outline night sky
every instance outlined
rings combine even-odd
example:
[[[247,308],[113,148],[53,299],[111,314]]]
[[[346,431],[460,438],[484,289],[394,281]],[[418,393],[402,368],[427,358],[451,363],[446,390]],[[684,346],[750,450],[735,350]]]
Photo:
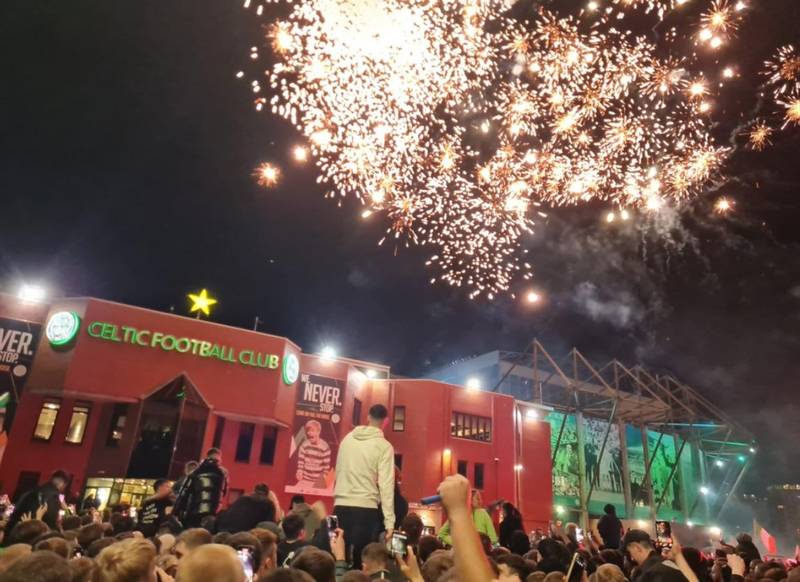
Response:
[[[253,110],[247,84],[235,79],[253,45],[262,43],[257,22],[233,0],[112,2],[6,0],[0,4],[0,288],[13,292],[22,280],[43,283],[56,295],[87,295],[185,314],[187,293],[206,286],[219,300],[215,321],[250,328],[258,315],[264,331],[290,337],[309,352],[331,343],[344,355],[387,363],[400,375],[418,375],[459,358],[495,349],[521,350],[536,336],[556,355],[576,346],[599,366],[613,358],[677,376],[732,413],[759,436],[762,451],[748,481],[749,491],[774,482],[800,481],[800,254],[800,139],[790,131],[765,153],[738,152],[727,169],[734,179],[721,190],[736,200],[736,211],[722,218],[711,212],[714,196],[698,201],[678,216],[666,213],[656,225],[605,225],[599,208],[557,209],[527,242],[545,304],[533,309],[507,297],[491,303],[470,301],[455,289],[428,286],[424,251],[375,245],[385,227],[376,216],[364,222],[354,201],[340,208],[322,196],[313,165],[298,167],[289,161],[289,150],[300,139],[282,120]],[[753,38],[739,46],[748,49],[799,40],[800,1],[768,0],[754,16]],[[285,179],[273,191],[258,188],[250,172],[265,159],[281,165]],[[753,86],[741,85],[742,96],[753,94]]]

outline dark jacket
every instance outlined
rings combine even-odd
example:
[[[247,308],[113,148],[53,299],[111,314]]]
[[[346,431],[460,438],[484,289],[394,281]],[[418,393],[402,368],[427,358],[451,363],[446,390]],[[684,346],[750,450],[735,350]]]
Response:
[[[524,531],[524,527],[521,519],[518,516],[515,515],[504,518],[499,525],[499,545],[509,549],[512,536],[514,532],[520,530]]]
[[[57,530],[59,513],[61,506],[58,490],[50,481],[29,491],[22,496],[17,503],[13,512],[8,521],[5,531],[10,532],[16,524],[20,522],[22,515],[26,513],[30,513],[31,517],[35,517],[35,513],[40,505],[47,504],[47,510],[42,519],[51,529]]]
[[[622,536],[622,523],[616,515],[604,514],[597,523],[597,529],[603,541],[605,549],[619,549]]]
[[[227,492],[228,480],[228,473],[215,459],[206,458],[185,480],[177,496],[173,512],[182,522],[189,520],[192,525],[199,522],[200,517],[216,514],[222,499]]]
[[[274,522],[276,510],[274,504],[264,495],[252,494],[239,497],[228,509],[219,514],[216,523],[217,532],[225,532],[236,533],[250,530],[256,527],[258,523],[267,521]]]
[[[639,573],[633,582],[688,582],[686,578],[673,562],[664,559],[655,552],[653,552],[640,568]]]

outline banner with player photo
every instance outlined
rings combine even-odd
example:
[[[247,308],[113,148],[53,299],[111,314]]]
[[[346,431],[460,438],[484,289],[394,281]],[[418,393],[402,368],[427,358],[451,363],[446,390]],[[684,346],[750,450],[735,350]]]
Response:
[[[301,374],[300,380],[297,384],[296,403],[292,438],[290,442],[289,458],[285,491],[289,493],[322,496],[333,496],[335,477],[336,456],[340,440],[341,415],[346,381],[312,374]]]
[[[0,318],[0,395],[15,391],[20,394],[31,368],[41,328],[39,324],[14,319]]]

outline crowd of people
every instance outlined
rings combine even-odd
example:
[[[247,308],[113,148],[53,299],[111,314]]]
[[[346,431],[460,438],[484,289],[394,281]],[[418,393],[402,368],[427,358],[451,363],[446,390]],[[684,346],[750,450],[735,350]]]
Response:
[[[497,530],[477,491],[461,475],[448,476],[437,491],[448,519],[437,536],[425,534],[422,518],[415,513],[395,514],[395,499],[398,493],[391,446],[380,431],[388,413],[381,405],[371,408],[368,426],[358,427],[343,440],[337,462],[334,510],[330,514],[322,501],[310,505],[297,494],[284,512],[275,493],[262,483],[220,512],[228,481],[219,449],[210,449],[202,462],[187,465],[185,475],[174,484],[164,480],[155,480],[153,495],[144,501],[135,516],[126,506],[99,509],[92,499],[74,514],[65,513],[61,495],[69,480],[64,471],[56,471],[48,482],[21,496],[3,528],[0,555],[0,582],[359,582],[384,579],[396,582],[740,582],[800,582],[800,568],[788,569],[782,562],[764,561],[749,536],[741,535],[736,546],[721,545],[710,558],[695,548],[683,548],[673,537],[671,547],[659,547],[644,530],[625,531],[610,505],[596,530],[582,537],[575,524],[552,524],[548,531],[525,532],[523,516],[510,502],[501,504],[502,519]]]

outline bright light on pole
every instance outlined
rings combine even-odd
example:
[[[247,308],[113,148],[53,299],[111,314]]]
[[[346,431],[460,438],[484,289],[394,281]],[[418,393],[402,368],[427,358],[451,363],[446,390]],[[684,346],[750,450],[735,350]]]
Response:
[[[320,353],[321,358],[325,361],[333,361],[336,357],[336,350],[331,346],[324,346]]]
[[[18,298],[25,302],[42,302],[46,297],[46,290],[42,287],[38,285],[23,284],[18,291]]]
[[[479,378],[473,377],[469,377],[466,382],[466,388],[470,391],[479,391],[481,388],[481,383]]]

